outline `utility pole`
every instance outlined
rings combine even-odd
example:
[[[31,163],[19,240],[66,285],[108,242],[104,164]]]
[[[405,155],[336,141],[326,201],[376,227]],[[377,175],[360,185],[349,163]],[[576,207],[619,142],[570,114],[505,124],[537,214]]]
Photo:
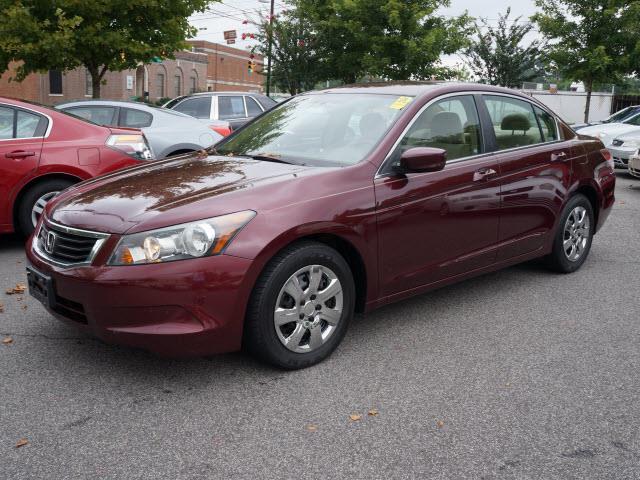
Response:
[[[268,55],[267,78],[266,95],[269,96],[270,94],[271,79],[272,67],[272,59],[273,37],[273,28],[275,9],[275,0],[271,0],[270,11],[269,23],[270,27],[269,31],[268,50]]]

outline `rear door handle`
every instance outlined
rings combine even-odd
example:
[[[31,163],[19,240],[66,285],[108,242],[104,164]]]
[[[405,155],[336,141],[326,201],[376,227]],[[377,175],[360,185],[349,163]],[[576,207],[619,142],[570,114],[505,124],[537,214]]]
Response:
[[[491,168],[483,168],[481,169],[480,169],[474,173],[474,181],[476,182],[484,180],[488,178],[497,174],[496,170],[495,170]]]
[[[35,156],[35,152],[29,151],[13,151],[15,152],[10,152],[5,154],[6,159],[7,158],[12,158],[17,159]]]
[[[554,153],[551,156],[551,161],[554,162],[559,161],[563,161],[567,159],[567,153],[563,151],[564,152]]]

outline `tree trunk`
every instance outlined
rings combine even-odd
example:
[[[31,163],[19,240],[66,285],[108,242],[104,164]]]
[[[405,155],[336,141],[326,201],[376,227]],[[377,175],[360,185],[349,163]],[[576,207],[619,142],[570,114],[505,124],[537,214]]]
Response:
[[[92,98],[95,99],[100,99],[101,97],[101,79],[99,75],[97,74],[95,75],[91,74],[92,78]]]
[[[586,103],[584,117],[584,122],[587,123],[589,122],[590,105],[592,96],[593,84],[593,80],[588,80],[585,85],[587,93]]]
[[[102,80],[107,70],[106,65],[102,68],[91,66],[87,66],[87,69],[91,77],[92,87],[92,99],[101,99],[101,86]]]

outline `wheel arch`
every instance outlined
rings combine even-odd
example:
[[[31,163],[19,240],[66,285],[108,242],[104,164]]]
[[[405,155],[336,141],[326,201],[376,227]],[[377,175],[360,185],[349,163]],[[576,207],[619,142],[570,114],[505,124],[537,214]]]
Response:
[[[17,216],[18,218],[17,212],[22,199],[26,193],[34,186],[49,180],[68,180],[74,183],[81,182],[83,179],[77,176],[65,173],[50,173],[33,178],[28,182],[21,186],[20,190],[16,193],[11,210],[11,216],[12,214],[11,222],[14,226],[14,230],[18,231]]]
[[[580,194],[585,196],[589,201],[592,207],[594,215],[595,225],[598,225],[600,209],[600,202],[598,194],[596,188],[591,185],[587,184],[580,185],[575,191],[573,195]]]
[[[272,244],[264,249],[265,256],[260,264],[259,270],[253,280],[254,286],[272,259],[280,252],[300,242],[309,241],[316,242],[331,247],[341,254],[349,266],[353,275],[356,292],[356,312],[360,313],[364,311],[366,306],[367,298],[370,286],[367,277],[367,271],[365,262],[361,253],[352,241],[337,233],[319,232],[299,235],[294,238],[289,238],[284,242],[275,242],[277,245]]]

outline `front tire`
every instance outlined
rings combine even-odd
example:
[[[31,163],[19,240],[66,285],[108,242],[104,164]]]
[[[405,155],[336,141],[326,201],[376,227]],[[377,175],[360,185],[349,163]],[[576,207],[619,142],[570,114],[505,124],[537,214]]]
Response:
[[[53,198],[59,193],[74,184],[73,181],[62,179],[50,179],[38,183],[27,190],[20,201],[17,211],[17,222],[20,232],[25,236],[29,236],[34,231],[37,221],[43,212],[47,202]]]
[[[589,255],[595,230],[595,218],[592,205],[588,199],[582,194],[577,194],[569,199],[562,212],[555,237],[552,253],[546,258],[548,266],[553,270],[562,273],[572,273],[578,270],[584,263]]]
[[[302,242],[287,248],[272,259],[258,280],[248,308],[244,334],[244,346],[250,353],[267,362],[284,369],[301,369],[317,364],[329,356],[343,339],[354,313],[355,291],[353,276],[347,263],[337,251],[323,244],[312,242]]]

